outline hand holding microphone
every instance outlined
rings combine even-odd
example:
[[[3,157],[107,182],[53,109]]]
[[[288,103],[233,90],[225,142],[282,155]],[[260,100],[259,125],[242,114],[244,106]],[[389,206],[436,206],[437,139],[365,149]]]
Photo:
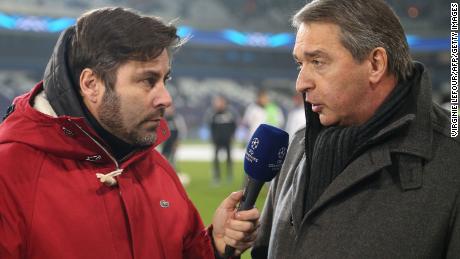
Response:
[[[284,160],[287,151],[289,136],[286,132],[275,127],[264,124],[261,124],[256,130],[247,146],[244,161],[244,169],[247,175],[247,183],[244,190],[242,198],[238,207],[237,211],[244,211],[252,209],[261,189],[265,182],[271,181],[277,174],[280,170]],[[230,246],[225,246],[225,257],[233,256],[236,249]]]

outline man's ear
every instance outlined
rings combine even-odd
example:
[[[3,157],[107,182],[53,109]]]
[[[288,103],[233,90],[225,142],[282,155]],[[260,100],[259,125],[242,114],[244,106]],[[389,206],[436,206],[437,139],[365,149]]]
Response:
[[[80,75],[80,89],[83,99],[87,102],[93,103],[94,104],[98,102],[98,98],[100,97],[103,92],[101,81],[97,75],[93,70],[89,68],[84,68],[86,69],[83,69]]]
[[[388,58],[387,53],[385,49],[381,47],[376,47],[378,48],[373,49],[369,55],[368,58],[371,66],[370,67],[369,80],[373,86],[379,83],[382,79],[385,74],[389,72],[387,71],[388,67]]]

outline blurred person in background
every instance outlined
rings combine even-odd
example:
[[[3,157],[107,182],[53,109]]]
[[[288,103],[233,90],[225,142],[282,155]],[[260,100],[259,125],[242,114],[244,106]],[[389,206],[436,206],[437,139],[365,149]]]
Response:
[[[170,133],[169,138],[163,143],[161,148],[161,152],[173,167],[178,175],[179,179],[184,187],[188,186],[191,180],[189,175],[179,171],[176,161],[176,153],[179,146],[181,140],[185,139],[187,132],[187,128],[185,120],[181,114],[177,113],[173,102],[170,106],[165,109],[164,117],[167,123]]]
[[[301,94],[296,94],[292,96],[292,101],[294,106],[290,111],[288,114],[285,129],[286,131],[289,135],[291,141],[293,137],[297,131],[305,127],[306,124],[304,104],[303,99]]]
[[[460,258],[460,138],[450,138],[450,125],[449,114],[432,100],[431,82],[424,64],[412,61],[403,29],[396,15],[386,3],[380,0],[315,0],[307,4],[294,15],[293,22],[297,32],[293,54],[299,68],[296,90],[304,95],[306,104],[306,129],[295,134],[280,173],[273,181],[262,213],[260,231],[252,252],[253,258]]]
[[[227,180],[229,183],[233,181],[233,171],[232,148],[232,143],[238,122],[238,118],[236,113],[229,105],[226,98],[222,95],[218,95],[213,98],[212,103],[213,106],[206,116],[211,135],[211,140],[214,148],[213,169],[213,185],[219,185],[221,180],[221,174],[219,156],[219,151],[224,150],[227,158],[226,162],[227,176]]]
[[[8,112],[8,108],[9,108],[11,104],[11,100],[4,96],[0,93],[0,119],[1,119],[6,116],[6,115]]]
[[[255,238],[258,215],[257,209],[235,214],[235,207],[243,192],[234,192],[217,208],[211,227],[206,229],[197,211],[188,197],[172,167],[154,147],[168,138],[169,133],[164,118],[165,109],[171,105],[171,97],[165,87],[171,68],[171,53],[182,44],[174,26],[165,24],[155,17],[142,16],[123,8],[102,8],[83,14],[76,23],[61,34],[42,79],[30,92],[15,99],[12,111],[0,125],[0,258],[213,258],[224,253],[224,248],[227,244],[237,248],[237,253],[244,251]]]
[[[243,116],[241,124],[249,129],[247,137],[248,141],[252,135],[261,123],[268,124],[277,127],[282,127],[284,124],[284,116],[282,111],[275,103],[271,102],[269,95],[266,89],[261,88],[257,91],[256,98],[255,102],[250,104],[246,109]]]
[[[187,128],[184,117],[176,111],[174,104],[172,104],[165,109],[164,117],[167,123],[170,133],[169,138],[163,143],[162,147],[161,152],[166,158],[173,167],[177,170],[176,165],[176,152],[179,144],[181,140],[185,139],[187,132]]]

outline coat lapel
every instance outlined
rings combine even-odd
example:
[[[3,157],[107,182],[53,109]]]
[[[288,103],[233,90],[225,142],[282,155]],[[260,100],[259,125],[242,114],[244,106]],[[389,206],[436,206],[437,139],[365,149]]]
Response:
[[[344,171],[329,185],[319,199],[314,205],[311,210],[307,213],[303,219],[302,224],[313,214],[324,206],[330,201],[345,191],[354,186],[358,183],[380,171],[382,169],[392,164],[390,152],[387,146],[381,146],[365,153],[356,159],[346,167]]]

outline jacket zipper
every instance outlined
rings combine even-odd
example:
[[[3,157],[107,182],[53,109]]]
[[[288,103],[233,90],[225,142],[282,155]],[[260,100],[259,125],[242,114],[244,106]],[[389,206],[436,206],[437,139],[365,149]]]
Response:
[[[87,136],[103,150],[107,155],[114,163],[116,167],[116,170],[118,170],[120,169],[118,161],[107,151],[107,149],[96,140],[80,126],[76,123],[69,119],[67,120],[75,125]]]

